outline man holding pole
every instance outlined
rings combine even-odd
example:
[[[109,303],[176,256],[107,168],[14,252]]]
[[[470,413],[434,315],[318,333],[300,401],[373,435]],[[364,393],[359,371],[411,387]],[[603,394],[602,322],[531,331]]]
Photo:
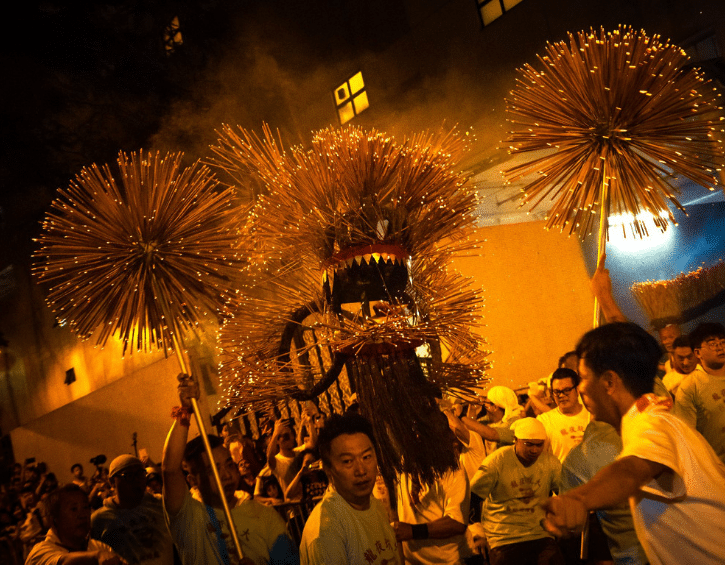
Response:
[[[180,374],[178,388],[181,407],[174,410],[175,421],[166,440],[162,461],[164,510],[169,528],[184,565],[207,563],[258,565],[266,564],[275,565],[299,564],[299,556],[286,531],[285,523],[275,510],[251,500],[238,502],[235,496],[239,481],[239,474],[228,450],[223,446],[221,438],[209,436],[214,462],[210,461],[200,436],[188,442],[189,420],[191,399],[200,397],[198,385],[190,376]],[[230,539],[229,524],[222,509],[222,495],[228,503],[243,553],[240,557]],[[203,504],[191,498],[184,474],[184,470],[199,489]],[[212,464],[216,466],[222,483],[222,493],[212,477]]]
[[[660,352],[658,344],[645,330],[632,323],[618,322],[598,327],[584,335],[577,346],[581,379],[579,391],[586,406],[597,420],[611,424],[622,436],[623,449],[616,461],[604,467],[587,483],[545,502],[546,517],[542,526],[556,536],[565,536],[582,530],[590,511],[614,506],[629,499],[637,535],[651,564],[723,564],[725,557],[722,541],[725,537],[725,467],[704,438],[668,410],[669,401],[652,395]]]

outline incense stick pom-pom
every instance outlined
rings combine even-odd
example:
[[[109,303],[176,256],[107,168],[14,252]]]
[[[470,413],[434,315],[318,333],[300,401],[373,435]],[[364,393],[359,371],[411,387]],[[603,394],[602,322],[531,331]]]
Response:
[[[44,224],[33,272],[39,280],[50,285],[47,300],[52,308],[64,311],[74,331],[86,339],[98,328],[97,344],[103,345],[111,335],[118,335],[126,347],[133,342],[132,350],[172,346],[174,335],[198,326],[202,312],[217,310],[223,303],[218,288],[238,269],[238,260],[228,252],[236,238],[236,226],[231,211],[231,190],[218,190],[218,183],[207,168],[197,164],[182,168],[182,154],[140,153],[120,154],[117,161],[119,174],[114,177],[108,165],[85,167],[54,202]]]
[[[708,133],[720,117],[714,96],[704,88],[708,83],[697,71],[684,69],[687,57],[681,49],[626,27],[607,33],[603,30],[568,34],[568,41],[546,45],[547,55],[538,57],[546,72],[539,72],[528,64],[523,67],[507,106],[510,121],[521,127],[508,138],[514,152],[549,150],[545,155],[504,171],[505,179],[510,182],[539,171],[539,178],[528,182],[524,190],[525,199],[532,202],[532,209],[547,199],[555,203],[546,226],[562,228],[571,221],[570,232],[583,236],[589,233],[593,217],[583,222],[571,222],[576,209],[605,207],[611,213],[630,213],[635,217],[645,210],[656,217],[667,210],[666,199],[682,209],[676,198],[677,191],[663,175],[674,171],[704,186],[713,187],[720,182],[711,171],[713,161],[722,162],[724,154],[709,141]],[[608,184],[608,199],[601,199],[602,187]]]

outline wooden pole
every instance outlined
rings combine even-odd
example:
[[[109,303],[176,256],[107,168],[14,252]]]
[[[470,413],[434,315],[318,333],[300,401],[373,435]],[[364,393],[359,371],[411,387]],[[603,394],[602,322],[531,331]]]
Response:
[[[600,215],[598,239],[597,264],[598,269],[606,250],[606,244],[608,229],[609,201],[609,184],[606,176],[607,170],[603,162],[602,190],[601,195]],[[601,324],[601,311],[598,299],[595,297],[594,307],[593,324],[594,329]]]

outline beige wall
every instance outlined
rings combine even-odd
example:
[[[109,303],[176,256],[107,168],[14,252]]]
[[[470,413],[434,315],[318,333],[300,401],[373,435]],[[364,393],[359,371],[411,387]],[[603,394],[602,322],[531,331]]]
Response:
[[[455,264],[462,274],[473,277],[481,284],[485,298],[483,334],[492,353],[489,358],[495,364],[490,372],[492,383],[517,388],[547,375],[557,367],[558,358],[567,351],[573,349],[578,339],[592,324],[593,300],[579,240],[554,232],[544,231],[544,221],[480,228],[477,233],[482,247],[480,257],[460,259]]]
[[[108,457],[107,466],[115,456],[125,453],[133,453],[132,434],[137,433],[138,448],[146,448],[150,457],[158,463],[161,459],[163,445],[172,421],[171,408],[179,404],[176,392],[178,364],[174,356],[156,362],[39,418],[13,430],[11,435],[16,461],[24,461],[28,456],[47,462],[50,471],[55,472],[61,482],[70,481],[70,466],[77,462],[82,463],[88,477],[94,471],[89,462],[92,457],[102,453]],[[207,426],[209,421],[206,398],[201,403]],[[196,426],[192,424],[191,435],[198,434]]]

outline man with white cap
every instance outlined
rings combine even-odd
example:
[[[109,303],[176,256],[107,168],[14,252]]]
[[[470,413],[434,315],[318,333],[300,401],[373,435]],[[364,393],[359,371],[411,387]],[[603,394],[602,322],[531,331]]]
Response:
[[[561,464],[555,456],[543,448],[547,437],[545,427],[535,418],[523,418],[513,423],[514,445],[503,447],[487,457],[471,481],[471,491],[484,499],[482,522],[488,545],[490,565],[514,564],[521,565],[562,565],[563,561],[559,546],[550,534],[543,530],[541,524],[544,514],[541,504],[548,499],[551,492],[558,490],[561,470]]]
[[[174,561],[172,540],[164,519],[161,497],[147,492],[146,487],[147,473],[141,460],[131,455],[126,454],[116,457],[110,464],[109,479],[116,493],[104,501],[104,506],[95,511],[91,518],[91,537],[107,544],[131,565],[172,565]]]
[[[488,390],[486,398],[482,403],[487,413],[487,420],[483,422],[475,420],[471,414],[460,419],[467,428],[481,436],[485,441],[486,455],[490,454],[502,445],[511,445],[514,440],[514,435],[510,428],[511,424],[523,416],[523,408],[519,405],[517,394],[511,389],[504,386],[495,386]]]

